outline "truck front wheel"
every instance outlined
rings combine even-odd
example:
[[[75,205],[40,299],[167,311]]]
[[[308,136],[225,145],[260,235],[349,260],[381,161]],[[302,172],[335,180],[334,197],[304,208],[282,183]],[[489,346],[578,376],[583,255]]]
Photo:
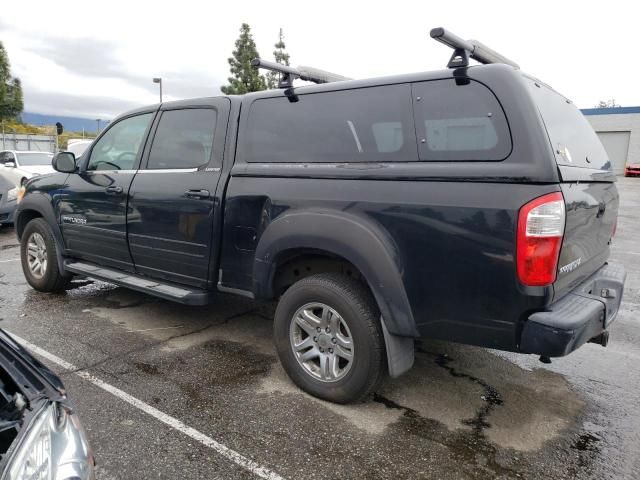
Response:
[[[42,292],[56,292],[63,291],[68,285],[71,280],[71,276],[61,274],[58,267],[56,249],[56,243],[51,229],[45,220],[40,217],[32,220],[27,224],[21,237],[21,243],[20,247],[22,268],[27,282],[35,289]]]
[[[338,403],[356,402],[362,400],[374,390],[381,378],[384,370],[384,340],[379,320],[379,311],[371,294],[365,286],[348,276],[337,273],[323,273],[304,278],[290,287],[281,298],[275,313],[274,330],[276,348],[282,365],[293,382],[303,390],[319,398]]]

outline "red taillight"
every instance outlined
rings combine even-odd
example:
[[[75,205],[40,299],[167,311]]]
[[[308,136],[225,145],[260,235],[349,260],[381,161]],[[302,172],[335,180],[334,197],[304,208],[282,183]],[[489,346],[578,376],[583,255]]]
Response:
[[[565,220],[565,206],[563,196],[559,191],[535,199],[521,207],[518,220],[517,241],[516,251],[517,257],[517,271],[520,282],[530,286],[540,286],[552,284],[556,278],[558,260],[564,232]]]
[[[617,225],[618,221],[617,217],[616,217],[613,230],[612,235],[612,239],[615,235],[617,230]]]

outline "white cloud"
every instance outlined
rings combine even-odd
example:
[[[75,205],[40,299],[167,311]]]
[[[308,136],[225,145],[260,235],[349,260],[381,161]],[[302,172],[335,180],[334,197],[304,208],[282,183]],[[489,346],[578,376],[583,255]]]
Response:
[[[633,55],[639,9],[636,3],[613,0],[607,2],[563,1],[513,2],[491,1],[422,2],[328,1],[317,3],[276,4],[262,1],[220,2],[185,0],[178,2],[111,1],[101,3],[94,11],[84,8],[66,9],[51,1],[12,2],[3,6],[0,16],[0,37],[8,51],[14,72],[23,81],[27,111],[107,118],[127,109],[157,101],[157,87],[150,79],[162,75],[167,100],[216,94],[228,75],[227,61],[242,22],[250,23],[261,54],[270,59],[279,28],[283,28],[292,63],[310,65],[357,78],[443,68],[451,52],[428,37],[429,28],[442,25],[467,38],[476,38],[519,63],[525,71],[535,75],[575,101],[581,107],[591,107],[601,99],[614,98],[623,105],[640,105],[640,90],[635,85],[639,68]]]

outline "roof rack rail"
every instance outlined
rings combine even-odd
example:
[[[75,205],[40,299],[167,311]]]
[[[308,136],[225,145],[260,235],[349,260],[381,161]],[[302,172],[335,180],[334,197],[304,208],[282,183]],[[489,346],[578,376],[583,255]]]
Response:
[[[264,60],[259,58],[256,58],[251,61],[251,65],[255,68],[260,68],[281,73],[283,74],[278,84],[278,88],[291,88],[293,85],[293,81],[297,78],[319,84],[339,81],[350,80],[350,78],[315,68],[301,66],[295,68],[278,63]]]
[[[441,27],[430,30],[430,36],[436,40],[454,49],[454,51],[446,67],[451,68],[467,67],[469,63],[469,58],[473,58],[479,62],[485,64],[503,63],[518,69],[520,68],[518,64],[504,56],[498,53],[476,40],[465,40],[450,32]]]

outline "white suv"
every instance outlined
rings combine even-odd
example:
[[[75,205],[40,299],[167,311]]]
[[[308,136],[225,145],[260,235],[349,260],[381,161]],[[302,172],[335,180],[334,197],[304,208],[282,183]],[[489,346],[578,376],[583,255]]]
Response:
[[[40,175],[55,172],[51,164],[53,154],[48,152],[32,151],[18,151],[6,150],[0,152],[0,176],[10,181],[18,186],[22,186],[29,178]]]

